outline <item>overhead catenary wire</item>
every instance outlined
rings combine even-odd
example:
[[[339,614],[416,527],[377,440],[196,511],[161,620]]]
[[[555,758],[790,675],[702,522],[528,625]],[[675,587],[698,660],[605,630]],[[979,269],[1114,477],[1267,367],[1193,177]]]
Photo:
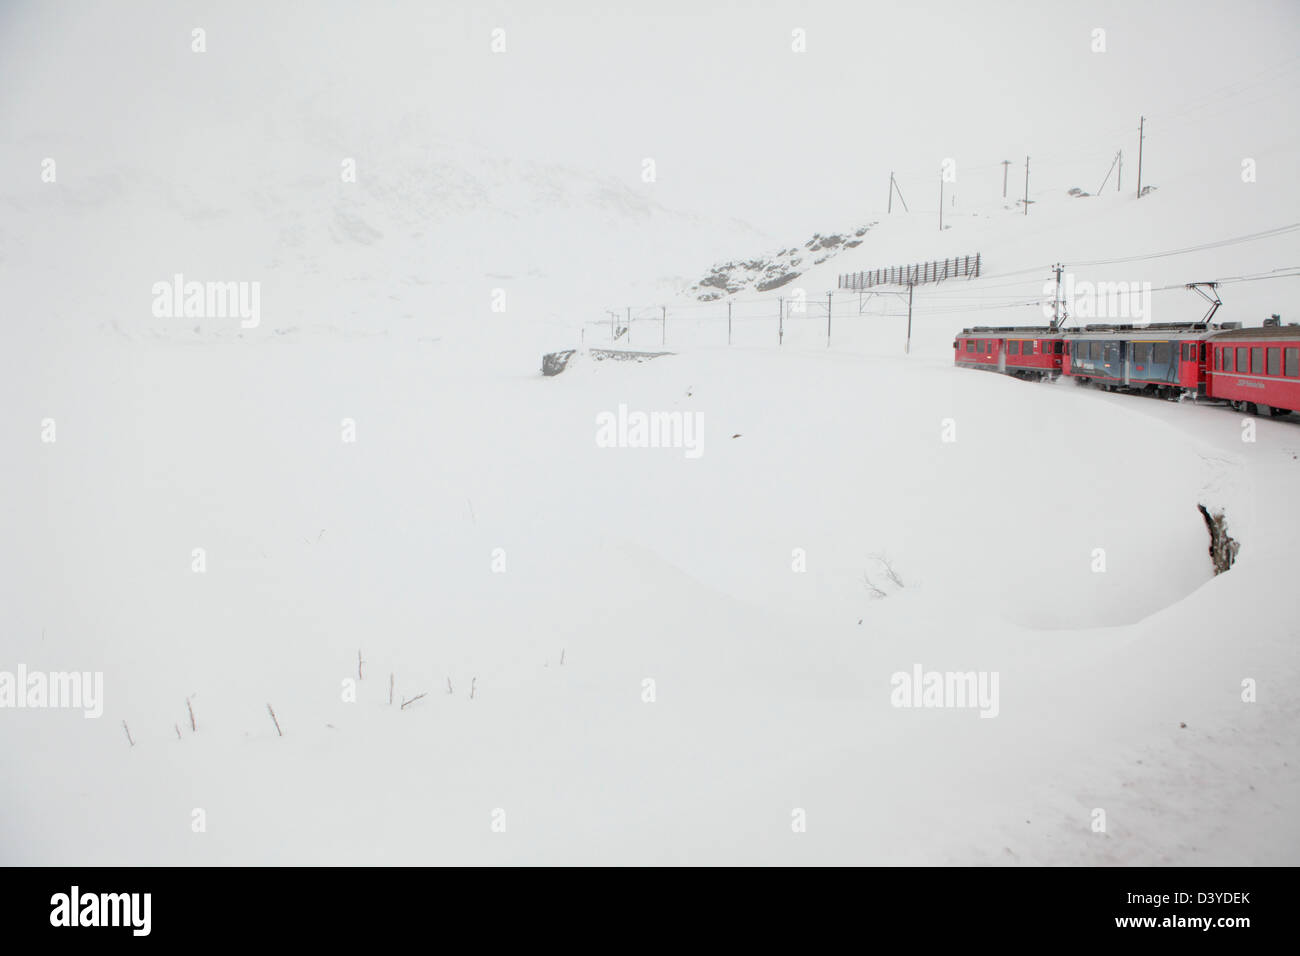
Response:
[[[939,308],[925,308],[925,299],[919,302],[921,312],[931,316],[962,314],[972,312],[1026,308],[1040,308],[1053,300],[1046,298],[1030,298],[1008,297],[1005,301],[984,301],[974,305],[960,305],[950,300],[942,303]],[[1227,276],[1204,280],[1221,284],[1230,284],[1288,278],[1300,278],[1300,265],[1282,267],[1264,272],[1239,276]],[[815,308],[802,312],[783,311],[786,320],[808,317],[814,318],[824,314]],[[717,307],[723,300],[715,300],[708,302],[688,303],[673,308],[678,309]],[[1174,283],[1146,290],[1153,293],[1187,289],[1187,283]],[[732,305],[772,305],[772,299],[733,300]],[[875,312],[867,314],[872,318],[906,317],[906,312]],[[752,316],[736,315],[735,319],[739,321],[771,319],[771,315],[766,312]],[[901,289],[880,290],[883,294],[902,295]],[[857,291],[838,290],[835,294],[857,296]],[[583,324],[602,325],[605,320],[592,320]],[[639,312],[663,306],[635,308]]]

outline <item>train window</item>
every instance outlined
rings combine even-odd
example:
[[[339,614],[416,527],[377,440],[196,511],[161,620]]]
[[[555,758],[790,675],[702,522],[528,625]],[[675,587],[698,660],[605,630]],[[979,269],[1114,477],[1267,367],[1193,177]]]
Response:
[[[976,340],[976,351],[985,351],[985,345],[984,340]]]
[[[1060,355],[1063,353],[1063,349],[1064,343],[1058,339],[1054,344],[1054,352],[1056,355]]]
[[[1201,343],[1199,347],[1199,360],[1202,365],[1206,360],[1206,347],[1205,343]],[[1194,349],[1196,348],[1194,345]]]
[[[1285,375],[1292,378],[1300,377],[1300,348],[1285,348]]]
[[[1222,369],[1222,351],[1214,350],[1214,369],[1217,371]]]
[[[1262,347],[1256,347],[1251,349],[1252,356],[1251,361],[1251,370],[1252,374],[1264,374],[1264,358],[1263,354],[1264,350]]]
[[[1028,355],[1033,354],[1035,344],[1033,340],[1022,342],[1022,353]]]
[[[965,345],[967,352],[975,352],[975,340],[966,340]]]
[[[1171,343],[1158,343],[1154,345],[1154,351],[1153,364],[1164,365],[1169,364],[1172,354]]]
[[[1246,347],[1238,347],[1236,350],[1236,361],[1237,371],[1243,373],[1249,371],[1248,350]]]
[[[1267,375],[1274,376],[1280,374],[1280,348],[1271,347],[1267,349]]]
[[[1007,350],[1008,354],[1013,355],[1019,354],[1019,341],[1009,341]]]
[[[1099,341],[1092,341],[1090,349],[1090,355],[1093,360],[1101,360],[1103,353],[1103,343]]]
[[[1220,350],[1222,356],[1223,370],[1227,372],[1234,372],[1234,353],[1232,348],[1225,348]]]

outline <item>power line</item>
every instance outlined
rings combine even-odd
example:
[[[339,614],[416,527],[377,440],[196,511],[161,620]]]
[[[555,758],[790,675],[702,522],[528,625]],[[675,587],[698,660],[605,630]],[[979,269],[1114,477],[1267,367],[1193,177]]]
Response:
[[[1171,250],[1131,256],[1073,262],[1068,264],[1073,268],[1078,268],[1148,261],[1222,248],[1238,244],[1287,235],[1300,230],[1300,222],[1258,232]],[[721,298],[704,302],[689,302],[672,305],[674,311],[709,308],[724,301],[736,305],[770,305],[772,296],[749,299]],[[1052,268],[1052,264],[1043,264],[1023,269],[991,274],[969,281],[979,283],[986,279],[1041,275]],[[1281,274],[1274,270],[1268,273],[1215,280],[1224,282],[1255,281],[1259,279],[1289,277],[1291,273]],[[645,318],[644,313],[649,311],[658,312],[663,305],[627,307],[629,321]],[[937,289],[927,292],[927,298],[960,298],[958,290]],[[1040,280],[1026,279],[1017,282],[975,287],[971,292],[980,292],[997,288],[1004,288]],[[864,290],[833,290],[832,295],[862,295]],[[902,294],[891,288],[882,287],[874,294]],[[1185,285],[1171,285],[1153,291],[1181,288]],[[638,313],[634,318],[631,313],[633,308]],[[980,300],[975,295],[969,298]]]
[[[1072,265],[1081,267],[1116,264],[1157,259],[1203,251],[1284,235],[1300,229],[1300,222],[1247,235],[1163,252],[1142,255],[1085,261],[1072,263]]]

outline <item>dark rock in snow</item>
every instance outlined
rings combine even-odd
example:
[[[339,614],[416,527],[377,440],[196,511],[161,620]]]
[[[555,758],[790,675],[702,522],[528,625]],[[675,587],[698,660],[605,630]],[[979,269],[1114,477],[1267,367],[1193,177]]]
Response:
[[[544,376],[554,376],[563,372],[572,357],[576,352],[575,348],[547,354],[543,356],[542,371]]]

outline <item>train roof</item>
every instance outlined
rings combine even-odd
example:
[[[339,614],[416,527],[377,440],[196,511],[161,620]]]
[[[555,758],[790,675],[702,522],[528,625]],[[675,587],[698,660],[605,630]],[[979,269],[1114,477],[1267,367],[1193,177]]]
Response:
[[[1078,339],[1099,338],[1130,338],[1139,336],[1145,339],[1175,340],[1188,338],[1222,340],[1300,340],[1300,324],[1278,325],[1247,328],[1232,327],[1237,323],[1209,324],[1193,322],[1188,323],[1106,324],[1090,324],[1080,327],[1064,329],[1047,326],[979,326],[962,329],[959,336],[1013,336]]]
[[[1054,329],[1048,326],[1034,327],[1025,326],[985,327],[980,326],[963,329],[960,335],[987,335],[993,333],[1015,333],[1021,335],[1032,335],[1037,337],[1048,336],[1058,337],[1062,334],[1060,329]]]
[[[1214,341],[1261,340],[1273,340],[1300,341],[1300,325],[1293,324],[1282,326],[1269,326],[1223,330],[1212,333],[1208,338]]]
[[[1065,338],[1081,340],[1118,338],[1125,339],[1160,340],[1164,341],[1190,339],[1200,340],[1208,337],[1213,331],[1205,326],[1195,326],[1152,323],[1148,325],[1130,325],[1107,327],[1089,327],[1066,331]]]

